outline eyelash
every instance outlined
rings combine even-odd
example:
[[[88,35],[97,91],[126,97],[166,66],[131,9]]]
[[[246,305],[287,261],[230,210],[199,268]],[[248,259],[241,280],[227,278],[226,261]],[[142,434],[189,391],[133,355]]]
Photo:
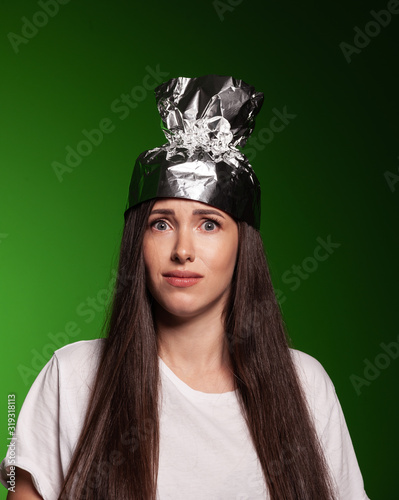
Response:
[[[221,227],[221,223],[216,219],[211,217],[207,217],[204,221],[203,224],[210,221],[210,222],[214,223],[217,227]],[[157,223],[162,222],[169,224],[163,219],[156,219],[150,223],[150,227],[154,227]],[[212,232],[210,231],[205,231],[208,232]]]

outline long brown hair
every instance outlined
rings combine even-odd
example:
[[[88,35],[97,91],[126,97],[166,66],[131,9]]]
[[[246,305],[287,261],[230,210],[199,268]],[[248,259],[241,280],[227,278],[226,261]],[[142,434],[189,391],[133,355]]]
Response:
[[[142,242],[149,215],[155,200],[144,203],[128,211],[121,243],[118,274],[108,320],[104,326],[107,334],[84,424],[59,499],[155,500],[159,459],[159,400],[160,380],[156,334],[152,309],[152,299],[146,287]],[[224,311],[225,337],[231,358],[239,402],[257,453],[272,500],[333,500],[334,494],[326,461],[320,446],[294,366],[281,313],[272,284],[260,233],[245,222],[237,221],[239,234],[238,256],[231,286],[230,298]]]

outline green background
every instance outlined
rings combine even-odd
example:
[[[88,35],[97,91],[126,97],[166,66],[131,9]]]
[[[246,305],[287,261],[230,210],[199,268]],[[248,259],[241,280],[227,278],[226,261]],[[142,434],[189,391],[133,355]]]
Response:
[[[354,44],[355,26],[363,30],[375,11],[388,8],[386,0],[309,2],[250,0],[171,2],[71,1],[59,6],[59,11],[45,22],[39,1],[1,1],[1,180],[0,184],[1,356],[1,457],[5,456],[7,431],[7,394],[16,393],[18,410],[34,378],[54,350],[69,342],[100,336],[105,307],[99,303],[111,281],[116,264],[123,223],[123,215],[132,168],[138,153],[165,143],[152,89],[157,80],[149,73],[158,71],[159,82],[178,76],[196,76],[213,73],[244,79],[266,95],[253,136],[258,142],[276,111],[290,113],[289,122],[260,148],[253,143],[245,147],[262,184],[262,233],[269,264],[288,330],[295,347],[316,357],[330,374],[340,399],[370,499],[397,499],[398,399],[397,385],[399,361],[384,354],[381,344],[398,343],[397,311],[399,183],[394,185],[394,175],[399,175],[398,112],[398,14],[347,61],[339,44]],[[95,129],[107,117],[113,130],[59,181],[52,166],[55,161],[65,165],[66,147],[74,148],[85,138],[82,131]],[[329,239],[337,245],[325,261],[312,259],[320,240]],[[10,33],[21,36],[24,23],[34,21],[42,27],[18,44]],[[133,92],[134,110],[116,112],[121,95]],[[294,266],[303,266],[309,271],[293,284]],[[76,321],[80,334],[64,334],[67,323]],[[376,371],[365,374],[366,360],[382,368]],[[363,378],[364,385],[354,387],[353,375]],[[387,183],[386,172],[391,172],[392,186]],[[101,292],[95,306],[89,304]]]

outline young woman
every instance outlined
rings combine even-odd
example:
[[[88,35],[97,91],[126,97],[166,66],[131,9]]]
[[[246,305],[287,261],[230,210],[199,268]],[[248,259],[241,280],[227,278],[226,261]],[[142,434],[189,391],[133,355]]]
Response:
[[[243,155],[233,148],[245,142],[253,127],[253,119],[261,104],[261,96],[243,81],[212,75],[196,79],[177,78],[157,88],[158,105],[169,135],[169,144],[140,155],[133,173],[120,252],[119,267],[106,338],[72,343],[56,351],[31,388],[19,416],[16,434],[16,487],[9,499],[116,499],[180,500],[201,499],[361,500],[368,499],[347,428],[333,385],[322,366],[313,358],[289,347],[281,314],[274,292],[259,231],[259,192],[256,176]],[[2,483],[6,485],[7,456],[3,463]]]

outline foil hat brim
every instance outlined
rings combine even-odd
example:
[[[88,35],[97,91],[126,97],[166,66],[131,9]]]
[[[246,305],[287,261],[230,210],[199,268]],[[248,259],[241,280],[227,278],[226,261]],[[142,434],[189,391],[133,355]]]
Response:
[[[226,212],[237,219],[245,221],[257,229],[260,229],[260,184],[247,158],[237,147],[245,144],[255,125],[255,117],[263,104],[263,94],[241,80],[217,75],[207,75],[199,78],[174,78],[158,86],[155,90],[156,99],[164,131],[169,143],[140,154],[134,166],[125,213],[125,219],[128,210],[144,201],[156,198],[185,198],[209,204]]]
[[[235,218],[246,222],[259,230],[260,226],[260,184],[246,158],[239,161],[235,159],[227,159],[216,161],[206,152],[198,151],[189,157],[184,158],[184,152],[173,159],[167,157],[167,151],[161,147],[143,153],[137,158],[130,183],[129,194],[125,215],[130,208],[144,201],[156,198],[182,198],[202,202],[220,209]]]

